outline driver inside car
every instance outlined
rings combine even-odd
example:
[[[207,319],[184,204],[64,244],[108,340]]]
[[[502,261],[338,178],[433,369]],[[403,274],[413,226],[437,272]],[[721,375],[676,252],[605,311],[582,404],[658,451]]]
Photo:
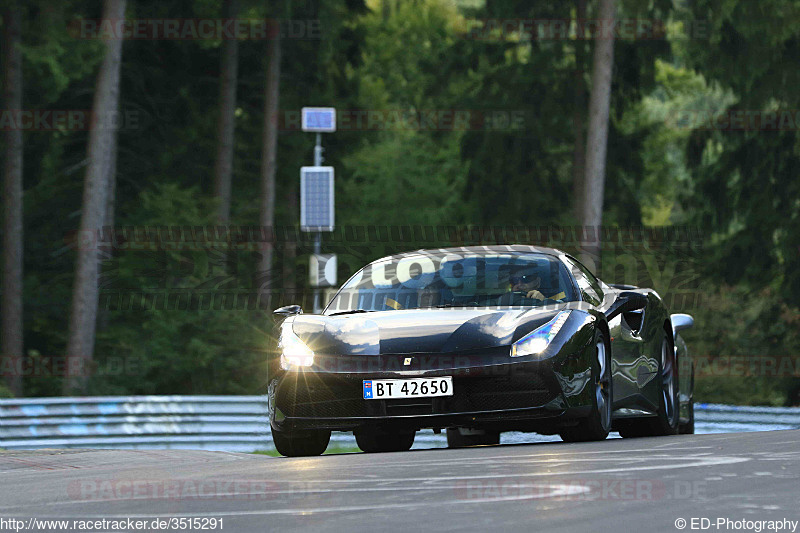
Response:
[[[510,291],[503,294],[498,300],[498,305],[518,305],[525,304],[525,299],[530,299],[540,301],[547,299],[558,300],[565,297],[565,293],[562,291],[555,295],[547,296],[539,290],[541,285],[541,279],[539,274],[528,269],[521,269],[511,273],[509,277]]]

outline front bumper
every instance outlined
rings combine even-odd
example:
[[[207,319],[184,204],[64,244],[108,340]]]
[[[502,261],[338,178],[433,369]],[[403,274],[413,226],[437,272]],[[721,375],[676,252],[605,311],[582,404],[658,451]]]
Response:
[[[581,357],[556,357],[541,361],[510,361],[505,351],[494,356],[482,354],[479,365],[476,357],[464,356],[459,360],[438,355],[413,355],[413,370],[400,370],[408,354],[395,356],[383,355],[371,360],[373,368],[362,369],[349,365],[347,360],[338,360],[337,368],[314,367],[304,370],[282,372],[270,383],[270,420],[274,428],[285,430],[319,429],[354,431],[367,427],[442,428],[459,426],[544,431],[558,421],[584,415],[583,410],[567,397],[562,376],[565,365],[574,367]],[[445,397],[381,400],[363,400],[362,383],[364,379],[395,379],[452,375],[454,395]]]

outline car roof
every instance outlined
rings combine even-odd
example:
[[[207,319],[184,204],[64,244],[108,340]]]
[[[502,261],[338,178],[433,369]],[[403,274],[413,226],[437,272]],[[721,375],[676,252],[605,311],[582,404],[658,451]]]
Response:
[[[372,262],[374,262],[390,259],[400,259],[418,254],[433,253],[440,254],[444,253],[465,254],[491,254],[514,253],[538,253],[556,256],[564,254],[564,252],[558,249],[539,246],[515,244],[497,245],[473,246],[421,249],[386,256]]]

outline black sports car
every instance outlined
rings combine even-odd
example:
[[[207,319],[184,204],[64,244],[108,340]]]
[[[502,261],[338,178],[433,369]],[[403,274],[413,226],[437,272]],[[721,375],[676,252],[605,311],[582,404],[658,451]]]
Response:
[[[321,315],[303,314],[299,306],[288,306],[274,311],[279,317],[276,352],[270,362],[269,397],[271,430],[277,450],[287,456],[319,455],[326,449],[332,431],[354,431],[359,448],[368,452],[409,450],[418,429],[446,430],[449,447],[499,443],[501,431],[529,431],[560,435],[564,441],[600,440],[616,429],[623,437],[693,432],[693,368],[678,330],[692,326],[690,315],[670,315],[659,295],[653,290],[602,283],[576,259],[556,249],[513,245],[423,250],[382,258],[367,265],[344,284]]]

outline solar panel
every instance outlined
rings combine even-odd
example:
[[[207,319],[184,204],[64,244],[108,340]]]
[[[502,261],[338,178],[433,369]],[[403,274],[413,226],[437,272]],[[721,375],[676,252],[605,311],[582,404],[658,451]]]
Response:
[[[301,167],[301,231],[311,232],[330,231],[334,230],[334,167]]]
[[[326,132],[328,133],[336,131],[336,113],[335,108],[309,107],[303,107],[301,117],[301,130],[307,132]]]

